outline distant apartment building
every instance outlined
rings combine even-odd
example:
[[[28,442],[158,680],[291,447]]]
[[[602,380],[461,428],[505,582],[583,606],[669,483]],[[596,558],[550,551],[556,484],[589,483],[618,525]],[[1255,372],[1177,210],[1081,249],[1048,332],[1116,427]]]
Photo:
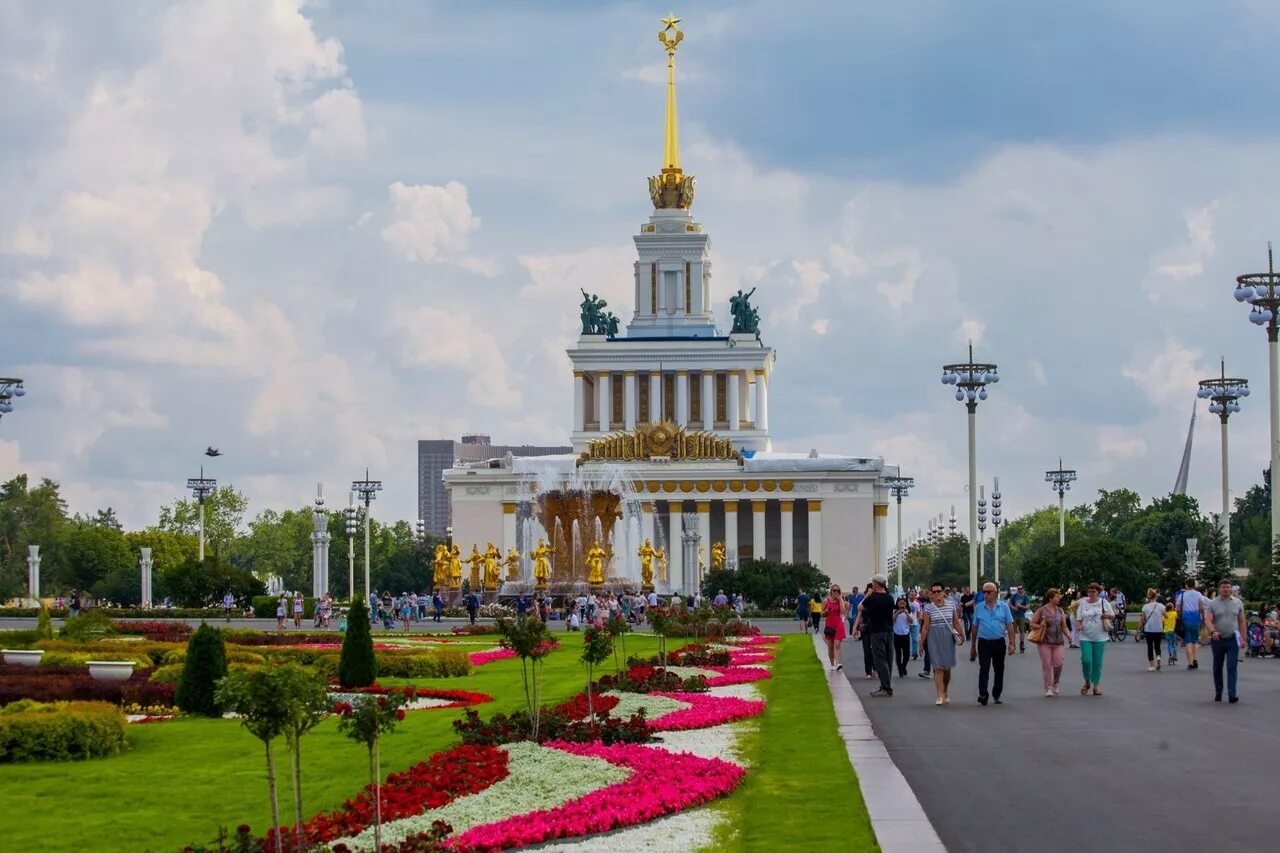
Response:
[[[418,517],[424,521],[427,535],[444,536],[450,523],[451,509],[449,495],[442,479],[442,472],[459,462],[478,462],[493,458],[503,458],[508,452],[515,456],[537,456],[573,453],[572,446],[516,446],[492,445],[488,435],[464,435],[460,442],[449,439],[418,440]]]

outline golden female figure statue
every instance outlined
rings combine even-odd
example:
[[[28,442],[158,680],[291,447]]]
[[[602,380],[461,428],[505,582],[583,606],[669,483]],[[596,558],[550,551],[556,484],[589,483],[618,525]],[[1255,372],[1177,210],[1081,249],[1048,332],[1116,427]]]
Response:
[[[656,549],[655,557],[658,563],[659,578],[666,583],[669,580],[668,575],[668,563],[665,548],[661,548]]]
[[[607,552],[596,541],[586,553],[586,562],[588,569],[588,583],[592,585],[602,585],[604,581],[604,565]]]
[[[433,565],[434,564],[433,584],[437,587],[444,587],[448,585],[449,577],[449,568],[450,556],[447,546],[442,543],[435,546]]]
[[[490,540],[483,555],[484,577],[484,585],[487,590],[496,590],[500,579],[499,563],[501,558],[501,553]]]
[[[470,583],[473,590],[478,589],[480,585],[484,558],[482,554],[478,551],[478,546],[474,544],[471,554],[465,560],[470,566]]]
[[[462,572],[460,554],[460,549],[456,543],[450,547],[449,564],[449,577],[450,585],[456,589],[460,589],[462,582]]]
[[[519,576],[521,555],[514,547],[510,548],[504,561],[507,568],[507,581],[519,581]]]
[[[647,589],[653,588],[653,562],[657,552],[653,547],[650,539],[645,539],[637,554],[641,559],[642,585]]]
[[[724,542],[713,542],[711,549],[711,567],[713,571],[721,571],[725,569],[726,563],[726,551]]]
[[[534,561],[534,574],[538,588],[545,588],[551,575],[551,565],[548,557],[555,553],[555,549],[549,547],[544,539],[539,539],[538,546],[530,554]]]

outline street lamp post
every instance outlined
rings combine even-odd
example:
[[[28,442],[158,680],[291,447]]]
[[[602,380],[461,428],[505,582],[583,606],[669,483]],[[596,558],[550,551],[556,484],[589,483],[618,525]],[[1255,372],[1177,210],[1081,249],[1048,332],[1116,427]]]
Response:
[[[903,589],[903,566],[904,560],[902,534],[902,501],[914,484],[914,479],[910,477],[895,476],[886,479],[891,495],[896,499],[897,507],[897,555],[896,564],[899,588]]]
[[[353,481],[352,490],[359,494],[364,504],[364,584],[363,591],[367,597],[370,593],[370,549],[371,501],[376,498],[376,493],[382,490],[382,482],[370,480],[367,468],[365,479],[360,481]]]
[[[26,393],[22,379],[10,377],[0,377],[0,417],[13,411],[12,398],[21,397]]]
[[[1280,276],[1274,270],[1271,246],[1268,242],[1268,272],[1241,275],[1236,278],[1237,286],[1233,294],[1238,302],[1249,302],[1252,306],[1250,321],[1267,329],[1269,374],[1268,379],[1270,395],[1270,469],[1272,473],[1271,504],[1270,548],[1274,548],[1280,532],[1280,489],[1275,481],[1280,472],[1280,342],[1280,333],[1277,322],[1280,311]]]
[[[204,505],[206,498],[212,495],[216,489],[217,485],[216,479],[204,478],[203,466],[201,466],[199,478],[188,478],[186,487],[191,490],[194,498],[198,501],[199,521],[199,559],[202,564],[205,557],[205,541],[206,537],[205,520],[205,510]]]
[[[1059,544],[1061,548],[1065,545],[1065,491],[1070,490],[1070,483],[1077,479],[1077,472],[1072,469],[1064,469],[1060,458],[1058,469],[1045,472],[1045,480],[1051,484],[1051,488],[1057,492],[1059,498],[1060,520],[1060,531]]]
[[[1225,376],[1225,361],[1220,364],[1220,378],[1199,381],[1198,397],[1210,400],[1209,412],[1220,416],[1221,452],[1221,466],[1222,509],[1219,521],[1227,546],[1227,554],[1230,555],[1230,533],[1229,522],[1230,516],[1228,458],[1228,420],[1231,413],[1240,411],[1239,399],[1250,395],[1247,380],[1239,378],[1229,378]]]
[[[955,399],[965,403],[968,415],[969,516],[970,589],[976,589],[978,585],[977,502],[976,421],[977,404],[988,397],[987,385],[997,383],[999,379],[997,365],[992,363],[978,363],[973,360],[972,344],[969,344],[969,361],[944,365],[941,380],[944,385],[956,386]]]
[[[998,589],[1000,581],[999,558],[1000,554],[999,539],[1000,527],[1003,523],[1002,514],[1002,497],[999,488],[999,479],[995,477],[991,499],[992,513],[992,523],[994,531],[994,578]]]
[[[987,526],[987,501],[985,495],[985,487],[980,485],[978,501],[979,559],[979,571],[980,577],[985,578],[985,530]]]
[[[328,531],[328,515],[324,507],[323,484],[318,482],[316,496],[313,509],[313,531],[312,535],[313,553],[313,596],[317,599],[321,598],[329,591],[329,551],[330,535]]]
[[[359,515],[359,510],[355,502],[356,493],[352,490],[349,495],[349,506],[344,510],[345,522],[345,530],[348,540],[348,600],[355,601],[354,586],[354,537],[358,527]]]

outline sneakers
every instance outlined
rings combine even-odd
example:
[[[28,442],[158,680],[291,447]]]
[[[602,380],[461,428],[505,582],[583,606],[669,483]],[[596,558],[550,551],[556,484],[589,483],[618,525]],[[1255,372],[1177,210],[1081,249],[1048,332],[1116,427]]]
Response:
[[[1052,692],[1054,696],[1060,695],[1059,685],[1055,683],[1052,688]]]
[[[893,697],[893,691],[882,688],[877,688],[870,693],[871,698],[878,698]]]
[[[1156,671],[1160,671],[1162,668],[1162,663],[1160,659],[1155,660],[1155,665]]]
[[[1044,695],[1047,697],[1052,697],[1056,694],[1054,692],[1051,688],[1046,690]]]
[[[980,695],[977,700],[980,705],[986,706],[988,703],[988,697],[984,695]]]
[[[1229,696],[1228,702],[1232,704],[1238,703],[1240,697],[1236,696]]]
[[[1149,672],[1155,672],[1156,668],[1155,664],[1149,664],[1148,669]]]
[[[842,663],[835,665],[835,671],[843,671],[843,667]]]
[[[927,679],[932,677],[930,672],[924,671],[918,673],[918,677]]]

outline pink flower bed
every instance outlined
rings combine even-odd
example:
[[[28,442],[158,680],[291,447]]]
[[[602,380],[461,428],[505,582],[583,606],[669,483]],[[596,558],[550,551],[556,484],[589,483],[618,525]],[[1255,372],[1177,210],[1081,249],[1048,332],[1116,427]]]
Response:
[[[773,654],[766,652],[746,649],[740,650],[729,650],[730,662],[731,666],[739,666],[749,664],[765,663],[774,660]]]
[[[472,666],[480,666],[498,660],[516,658],[516,653],[512,649],[495,649],[470,653],[469,658]]]
[[[671,712],[649,721],[649,728],[654,731],[671,731],[707,728],[759,715],[765,710],[766,702],[748,700],[732,697],[720,697],[699,693],[671,692],[656,692],[650,695],[667,697],[690,705],[689,708]]]
[[[748,683],[767,679],[771,677],[769,671],[761,667],[747,666],[701,666],[697,668],[718,673],[715,677],[706,679],[708,686],[714,687]]]
[[[776,635],[760,635],[756,636],[745,636],[736,638],[736,644],[741,646],[762,645],[777,643],[780,639],[780,636]]]
[[[745,774],[743,769],[726,761],[672,753],[632,744],[611,745],[549,742],[545,745],[573,754],[599,758],[632,771],[625,781],[598,790],[553,809],[523,814],[473,828],[445,841],[448,847],[465,850],[493,851],[536,844],[555,839],[595,834],[651,821],[663,816],[697,806],[728,794],[740,783]]]

